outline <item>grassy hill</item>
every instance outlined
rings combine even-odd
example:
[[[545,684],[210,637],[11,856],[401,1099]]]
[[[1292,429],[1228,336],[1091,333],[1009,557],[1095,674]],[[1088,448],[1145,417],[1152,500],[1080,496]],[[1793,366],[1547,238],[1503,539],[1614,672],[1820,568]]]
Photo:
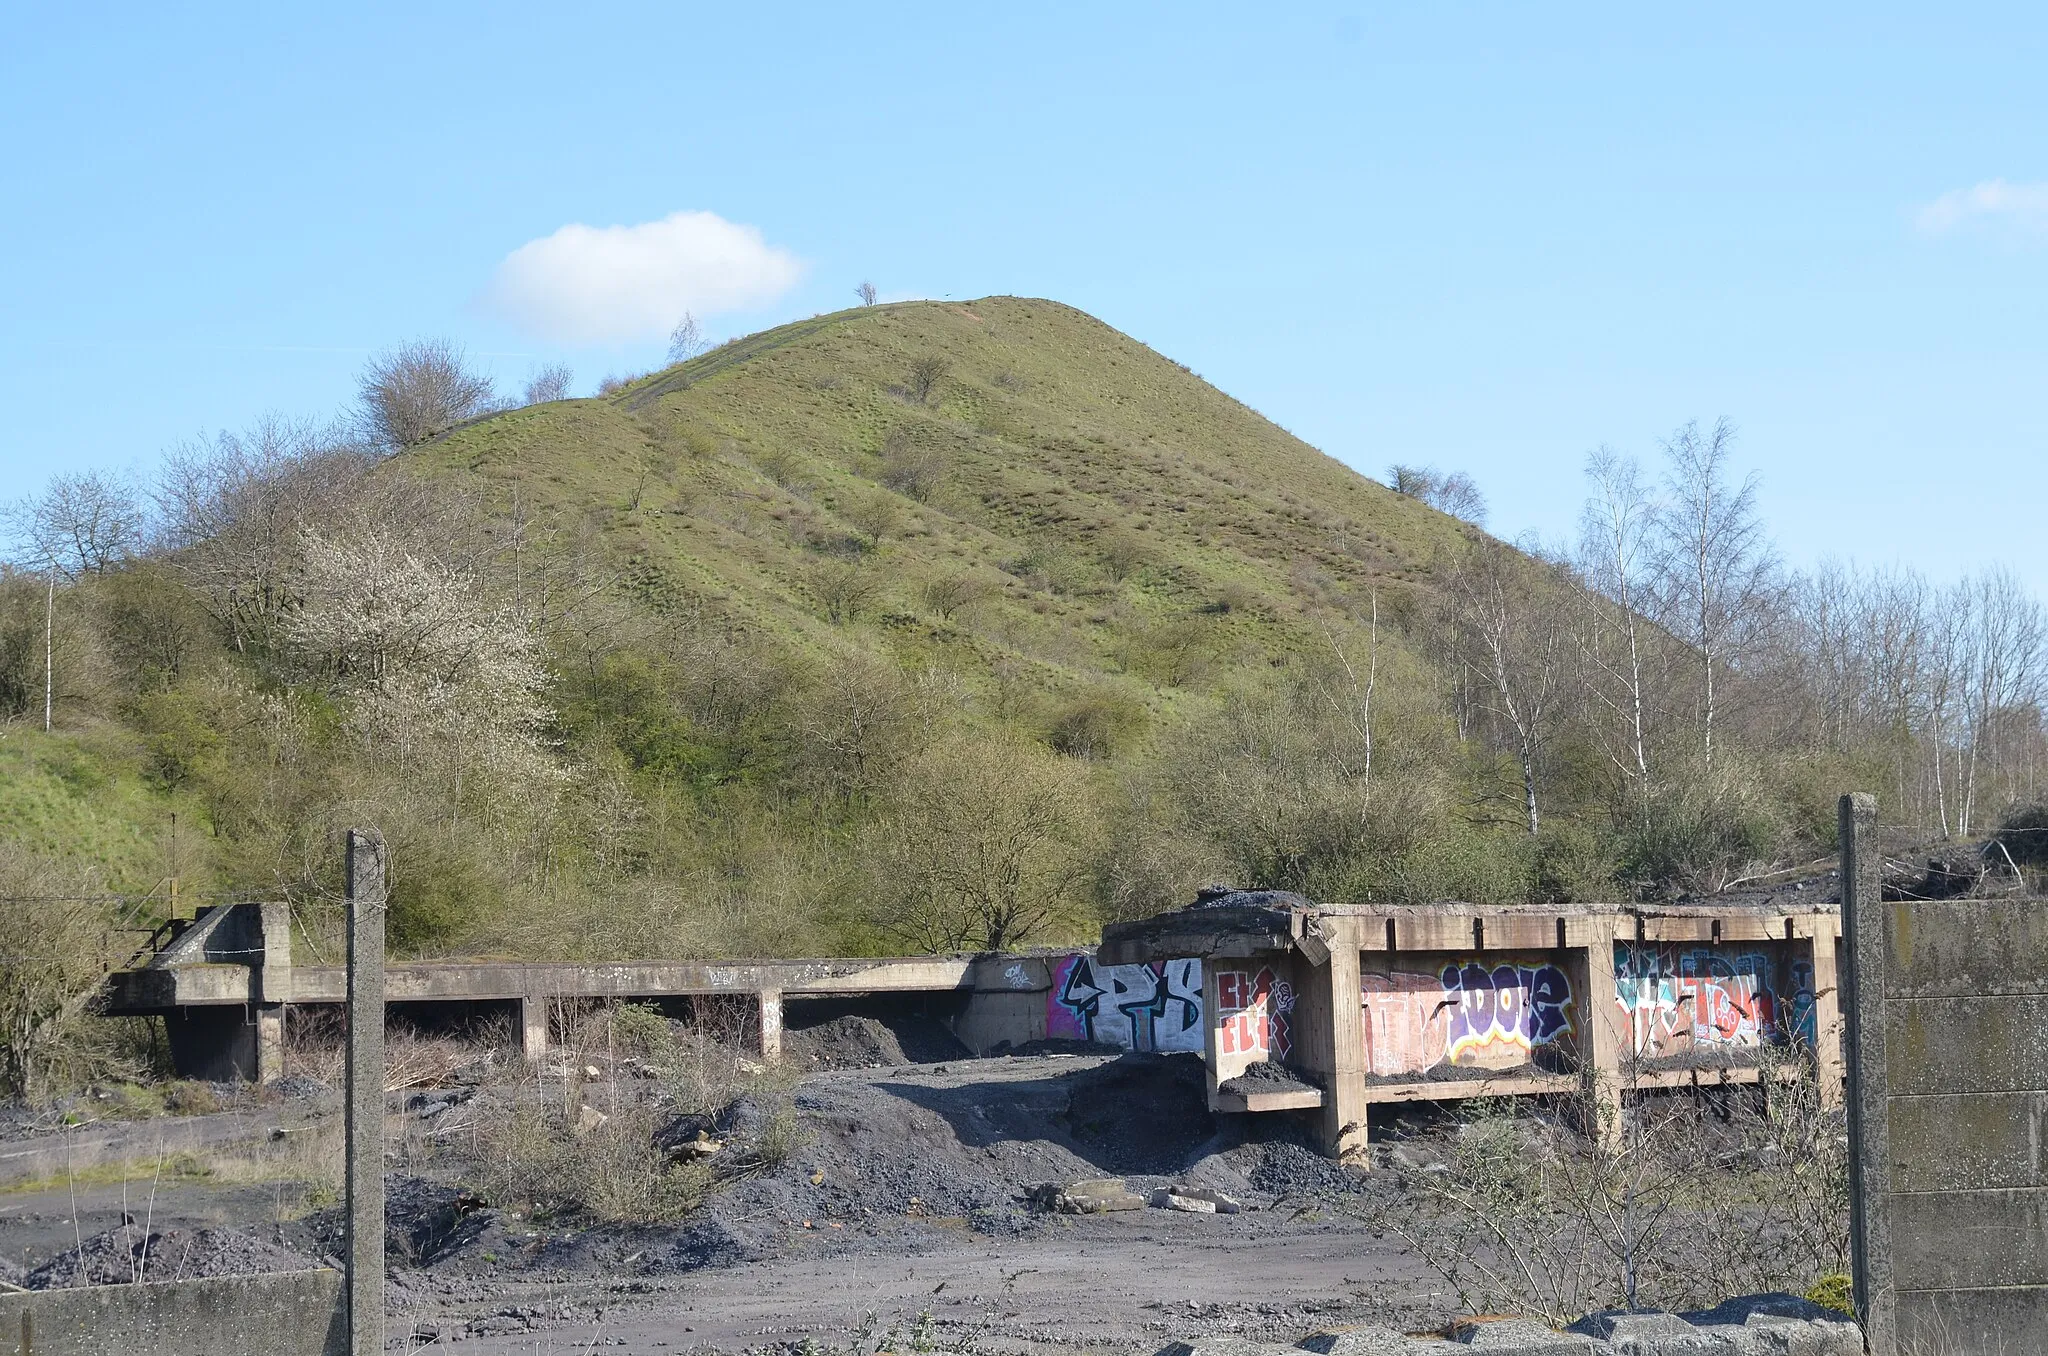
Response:
[[[1478,531],[1347,469],[1161,355],[1068,306],[1001,297],[851,309],[753,335],[593,398],[529,406],[479,419],[386,461],[342,492],[331,461],[220,462],[231,532],[86,581],[59,610],[70,693],[55,736],[15,729],[16,762],[48,770],[0,795],[0,838],[36,847],[59,797],[92,797],[99,879],[129,889],[177,873],[186,894],[256,892],[301,901],[313,935],[334,907],[334,831],[344,821],[378,823],[394,844],[394,940],[415,951],[614,955],[848,952],[1088,936],[1104,917],[1170,906],[1216,876],[1340,897],[1508,899],[1603,888],[1604,874],[1570,807],[1599,805],[1606,788],[1562,763],[1555,830],[1519,832],[1513,771],[1473,725],[1435,642],[1434,576]],[[41,597],[16,579],[0,643],[33,649]],[[179,861],[161,860],[171,810],[184,809]],[[434,628],[464,637],[453,649],[419,648]]]
[[[599,532],[646,602],[700,607],[792,645],[829,654],[850,644],[881,646],[903,659],[939,663],[984,680],[1003,658],[1030,665],[1033,684],[1061,693],[1109,682],[1143,703],[1168,705],[1186,677],[1241,663],[1265,664],[1300,643],[1303,620],[1359,603],[1375,584],[1393,609],[1467,527],[1342,466],[1166,358],[1082,313],[1051,301],[997,297],[964,304],[916,302],[846,311],[753,335],[600,398],[525,408],[480,421],[406,457],[412,463],[477,478],[502,520],[517,495],[528,514],[571,514]]]

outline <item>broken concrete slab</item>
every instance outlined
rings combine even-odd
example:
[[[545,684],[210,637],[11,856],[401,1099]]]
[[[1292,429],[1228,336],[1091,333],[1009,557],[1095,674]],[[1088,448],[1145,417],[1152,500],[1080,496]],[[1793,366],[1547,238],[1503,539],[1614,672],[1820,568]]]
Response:
[[[1299,1349],[1276,1343],[1269,1343],[1232,1335],[1224,1335],[1173,1342],[1160,1349],[1156,1356],[1289,1356]]]
[[[1452,1341],[1469,1349],[1493,1352],[1511,1352],[1518,1356],[1594,1356],[1599,1346],[1592,1338],[1576,1334],[1559,1332],[1536,1320],[1525,1318],[1469,1319],[1453,1325],[1449,1334]]]
[[[1304,1338],[1295,1348],[1322,1356],[1447,1356],[1454,1352],[1487,1351],[1499,1356],[1863,1356],[1861,1329],[1846,1317],[1793,1296],[1779,1294],[1731,1300],[1711,1310],[1681,1315],[1662,1312],[1606,1312],[1590,1315],[1561,1332],[1529,1318],[1465,1319],[1453,1324],[1447,1337],[1418,1337],[1376,1327],[1330,1329]],[[1158,1356],[1254,1356],[1271,1348],[1239,1338],[1220,1337],[1171,1344]]]
[[[1150,1197],[1150,1204],[1155,1207],[1193,1213],[1238,1214],[1243,1210],[1242,1203],[1226,1193],[1208,1188],[1176,1185],[1154,1189]]]
[[[1363,1326],[1332,1329],[1314,1334],[1297,1343],[1297,1348],[1317,1353],[1321,1356],[1432,1356],[1452,1356],[1469,1348],[1436,1338],[1420,1338],[1376,1326]]]
[[[1067,1183],[1044,1183],[1032,1188],[1028,1194],[1029,1203],[1037,1209],[1066,1214],[1088,1214],[1117,1212],[1144,1209],[1148,1198],[1131,1191],[1121,1179],[1085,1179]]]

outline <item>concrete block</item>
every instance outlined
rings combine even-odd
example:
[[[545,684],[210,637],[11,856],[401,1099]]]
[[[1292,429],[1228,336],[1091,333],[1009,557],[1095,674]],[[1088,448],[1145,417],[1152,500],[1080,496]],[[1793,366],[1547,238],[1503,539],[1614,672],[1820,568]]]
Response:
[[[1150,1202],[1151,1206],[1193,1213],[1236,1214],[1242,1211],[1241,1203],[1225,1193],[1205,1188],[1175,1186],[1158,1188],[1151,1193]]]
[[[2048,913],[2036,898],[1899,901],[1887,904],[1885,995],[1888,999],[2039,992],[2041,978],[2048,975]]]
[[[1361,1326],[1328,1330],[1311,1335],[1297,1344],[1297,1349],[1318,1353],[1318,1356],[1453,1356],[1470,1348],[1439,1339],[1414,1337],[1377,1326]]]
[[[1086,1179],[1063,1184],[1057,1182],[1041,1184],[1029,1190],[1029,1201],[1038,1209],[1067,1214],[1107,1213],[1143,1209],[1148,1199],[1129,1190],[1121,1179]]]
[[[1890,1108],[1894,1191],[1921,1192],[2048,1186],[2048,1157],[2041,1148],[2048,1140],[2048,1091],[1914,1097],[1896,1100]]]
[[[1592,1350],[1600,1356],[1731,1356],[1735,1349],[1674,1314],[1659,1312],[1635,1312],[1609,1311],[1586,1316],[1572,1325],[1569,1331],[1598,1339]]]
[[[1864,1346],[1861,1331],[1853,1321],[1802,1298],[1786,1294],[1766,1294],[1727,1301],[1712,1310],[1682,1315],[1702,1332],[1722,1342],[1728,1351],[1748,1356],[1862,1356]]]
[[[1287,1356],[1291,1353],[1298,1356],[1296,1349],[1275,1343],[1262,1342],[1242,1337],[1225,1335],[1172,1342],[1159,1349],[1155,1356]]]
[[[1536,1320],[1523,1317],[1464,1321],[1453,1326],[1450,1333],[1452,1342],[1467,1349],[1525,1356],[1596,1356],[1601,1346],[1594,1339],[1579,1334],[1561,1333]]]
[[[2048,1352],[2048,1288],[2021,1288],[1934,1291],[1900,1290],[1895,1301],[1899,1352],[1960,1353],[2017,1356],[2021,1353]]]
[[[2039,1037],[2048,1027],[2048,992],[2026,995],[1993,995],[1888,1001],[1884,1005],[1885,1041],[1890,1097],[1936,1094],[2031,1091],[2048,1088],[2048,1044]]]
[[[1896,1275],[1918,1289],[2048,1286],[2048,1188],[1894,1194],[1890,1203],[1893,1233],[1893,1261]]]
[[[46,1356],[258,1356],[343,1356],[347,1349],[346,1316],[341,1304],[342,1277],[337,1271],[325,1270],[0,1294],[0,1350]]]

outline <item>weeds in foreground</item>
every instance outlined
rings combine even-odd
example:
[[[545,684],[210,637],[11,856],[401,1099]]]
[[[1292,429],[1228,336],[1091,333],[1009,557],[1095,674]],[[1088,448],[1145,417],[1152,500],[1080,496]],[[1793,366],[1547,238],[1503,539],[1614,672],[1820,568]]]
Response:
[[[556,1109],[527,1099],[480,1133],[479,1185],[492,1203],[525,1209],[538,1216],[577,1215],[611,1223],[650,1223],[676,1220],[696,1210],[712,1183],[712,1171],[703,1164],[673,1162],[656,1140],[656,1113],[637,1105],[603,1116],[564,1117]]]
[[[1471,1106],[1441,1165],[1410,1176],[1407,1199],[1366,1206],[1369,1223],[1406,1241],[1445,1280],[1470,1312],[1526,1312],[1561,1326],[1600,1308],[1704,1308],[1732,1294],[1780,1290],[1798,1293],[1847,1268],[1847,1143],[1839,1111],[1823,1107],[1809,1067],[1767,1055],[1760,1086],[1635,1096],[1620,1124],[1604,1123],[1596,1097],[1574,1097],[1547,1113],[1510,1099]]]

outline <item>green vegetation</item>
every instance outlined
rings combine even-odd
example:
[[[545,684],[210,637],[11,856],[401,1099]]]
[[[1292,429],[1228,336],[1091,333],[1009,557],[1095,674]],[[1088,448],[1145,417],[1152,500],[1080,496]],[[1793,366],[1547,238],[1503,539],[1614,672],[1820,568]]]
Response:
[[[1549,901],[1716,888],[1828,849],[1833,795],[1850,784],[1893,788],[1902,813],[1965,829],[2027,792],[2041,745],[1982,680],[1943,710],[1888,706],[1892,670],[1847,664],[1801,608],[1841,577],[1706,601],[1656,589],[1622,547],[1569,562],[1530,559],[1443,512],[1350,471],[1144,346],[1061,304],[992,298],[860,308],[756,334],[584,400],[551,400],[479,416],[384,459],[351,436],[278,421],[167,457],[148,541],[45,533],[0,588],[0,843],[42,872],[64,867],[131,896],[176,876],[186,897],[257,893],[294,900],[315,953],[331,943],[340,826],[375,822],[394,847],[393,941],[410,952],[620,956],[845,953],[1083,938],[1109,919],[1174,906],[1206,879],[1298,889],[1322,899]],[[23,521],[137,521],[104,482],[58,481]],[[45,568],[62,576],[54,610],[57,729],[41,733]],[[1403,467],[1441,503],[1479,503],[1469,480]],[[1671,455],[1715,456],[1727,431],[1687,427]]]

